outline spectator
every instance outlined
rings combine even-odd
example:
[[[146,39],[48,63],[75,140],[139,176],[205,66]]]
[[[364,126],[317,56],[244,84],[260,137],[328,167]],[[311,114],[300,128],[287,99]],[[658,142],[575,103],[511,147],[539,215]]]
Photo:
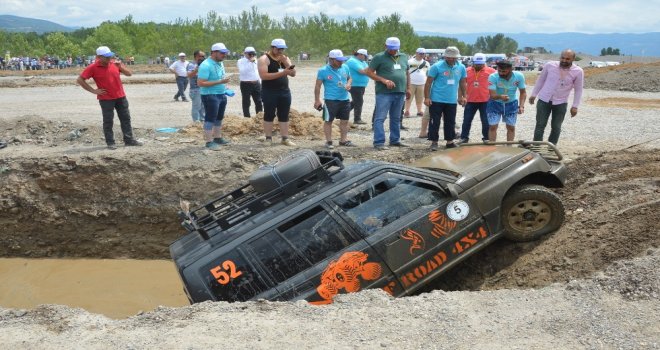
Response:
[[[348,69],[352,80],[350,91],[351,99],[351,108],[354,114],[354,124],[366,124],[366,122],[362,120],[361,115],[362,115],[363,99],[366,87],[368,84],[369,78],[366,74],[368,64],[366,61],[368,57],[368,53],[366,49],[358,49],[351,58],[346,61],[345,65]]]
[[[513,141],[515,136],[515,127],[517,119],[517,114],[522,114],[524,111],[524,104],[526,97],[526,89],[524,76],[521,72],[513,71],[512,61],[504,60],[497,61],[497,73],[492,73],[489,77],[489,88],[490,98],[487,105],[487,114],[489,125],[489,141],[496,142],[498,123],[503,119],[506,125],[506,135],[507,141]],[[520,90],[520,105],[517,95],[517,90]]]
[[[269,51],[258,59],[258,69],[260,77],[262,80],[262,99],[264,107],[264,132],[266,142],[272,143],[273,123],[276,114],[279,122],[281,137],[281,144],[287,146],[296,146],[289,138],[289,114],[291,103],[291,93],[288,84],[288,76],[295,77],[296,73],[295,67],[284,53],[287,46],[284,39],[274,39],[271,43],[271,47]]]
[[[348,123],[350,112],[350,103],[348,90],[351,88],[351,78],[349,70],[343,63],[349,58],[344,56],[341,50],[330,50],[328,57],[328,64],[318,70],[314,93],[315,97],[314,109],[323,111],[324,126],[323,126],[327,149],[333,149],[332,132],[332,124],[335,119],[340,120],[339,126],[340,130],[339,146],[353,146],[352,142],[347,139],[347,133],[349,128]],[[323,85],[324,91],[324,100],[325,104],[321,103],[320,94],[321,85]]]
[[[256,59],[256,51],[253,47],[249,46],[244,49],[244,56],[237,61],[237,66],[239,71],[240,87],[242,98],[243,117],[250,118],[250,113],[251,99],[254,101],[256,114],[260,113],[263,109],[261,95],[261,78],[260,80]]]
[[[85,69],[77,79],[77,83],[84,89],[96,95],[102,110],[103,120],[103,129],[106,143],[108,149],[115,150],[116,148],[113,131],[114,110],[116,110],[119,119],[125,146],[141,146],[142,143],[134,139],[131,124],[131,120],[128,101],[124,91],[120,76],[120,73],[130,77],[133,73],[119,61],[111,61],[115,54],[106,46],[102,46],[96,49],[96,61]],[[97,88],[93,88],[85,81],[91,78],[95,81]]]
[[[400,130],[403,107],[405,98],[410,98],[410,81],[408,71],[408,55],[399,52],[400,46],[400,40],[395,37],[388,37],[385,43],[385,50],[374,56],[367,70],[367,75],[375,81],[376,102],[373,127],[374,133],[373,145],[376,150],[389,150],[385,143],[384,122],[389,112],[390,122],[389,145],[397,147],[408,147],[400,141]]]
[[[575,57],[575,52],[569,49],[567,49],[561,52],[560,61],[551,61],[545,64],[528,101],[533,105],[538,95],[538,101],[536,115],[536,124],[534,134],[534,141],[543,141],[544,131],[551,113],[552,117],[551,124],[551,130],[548,141],[557,145],[567,108],[567,102],[571,90],[574,90],[573,102],[570,111],[571,117],[575,117],[578,112],[578,108],[581,101],[584,79],[584,71],[578,66],[573,64]]]
[[[200,64],[197,75],[197,82],[200,87],[201,97],[205,110],[205,121],[203,127],[205,144],[206,148],[215,151],[220,150],[220,146],[231,143],[221,136],[221,128],[227,103],[226,88],[225,84],[229,83],[229,78],[226,76],[223,62],[229,51],[223,43],[212,44],[210,57],[205,60]]]
[[[455,121],[457,105],[465,106],[466,84],[466,70],[464,65],[456,60],[461,56],[459,51],[455,46],[450,46],[446,48],[444,55],[444,61],[440,61],[435,64],[429,69],[424,91],[425,103],[429,108],[430,120],[428,138],[431,142],[431,150],[435,152],[438,148],[439,130],[441,119],[444,119],[444,139],[446,142],[446,148],[453,148],[457,146],[454,144],[455,132]]]
[[[178,101],[179,97],[181,97],[183,102],[188,102],[185,96],[185,91],[187,87],[188,83],[187,68],[189,63],[186,59],[186,54],[182,52],[178,54],[179,60],[175,62],[169,66],[169,70],[175,75],[178,92],[174,96],[174,101]]]
[[[467,84],[467,101],[465,105],[462,127],[461,129],[460,142],[465,143],[469,142],[469,136],[473,119],[478,110],[482,128],[482,141],[488,141],[489,138],[488,133],[489,128],[486,110],[489,98],[488,81],[489,76],[496,71],[492,68],[486,66],[486,56],[482,53],[476,53],[473,57],[472,66],[467,68],[467,75],[466,80]]]
[[[205,110],[201,98],[199,86],[197,83],[197,77],[199,65],[205,60],[205,52],[197,49],[194,53],[194,62],[189,63],[187,70],[187,75],[189,79],[190,85],[189,95],[192,102],[191,115],[193,122],[204,122],[205,114]]]
[[[408,63],[411,70],[410,75],[411,97],[405,101],[405,108],[404,117],[410,117],[410,107],[414,98],[416,104],[418,118],[424,115],[423,103],[425,82],[426,82],[427,71],[429,67],[429,63],[424,59],[425,53],[425,48],[418,48],[414,57],[409,60]]]

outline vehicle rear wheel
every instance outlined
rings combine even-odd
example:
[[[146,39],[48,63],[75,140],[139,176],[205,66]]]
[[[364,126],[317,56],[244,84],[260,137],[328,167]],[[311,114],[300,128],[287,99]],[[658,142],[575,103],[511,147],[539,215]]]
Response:
[[[545,187],[537,185],[522,185],[511,190],[504,199],[502,205],[502,220],[505,230],[504,237],[510,240],[515,241],[522,242],[535,240],[548,233],[555,231],[563,224],[565,216],[565,210],[560,197],[554,192]]]

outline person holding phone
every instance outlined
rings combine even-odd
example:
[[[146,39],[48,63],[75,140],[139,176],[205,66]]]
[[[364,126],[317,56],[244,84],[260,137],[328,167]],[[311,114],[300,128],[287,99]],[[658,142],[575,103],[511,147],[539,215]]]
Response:
[[[288,77],[295,77],[296,73],[295,67],[284,53],[287,46],[284,39],[272,39],[270,50],[258,59],[257,64],[259,75],[262,81],[262,99],[264,107],[264,127],[265,141],[272,144],[273,124],[275,116],[277,116],[280,128],[281,140],[281,144],[287,146],[297,146],[289,138],[289,113],[292,99],[288,83]]]

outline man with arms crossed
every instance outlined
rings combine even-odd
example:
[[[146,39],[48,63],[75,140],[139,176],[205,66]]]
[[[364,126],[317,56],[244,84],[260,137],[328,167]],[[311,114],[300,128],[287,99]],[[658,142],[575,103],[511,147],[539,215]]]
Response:
[[[205,108],[205,120],[203,126],[205,145],[207,149],[217,151],[222,145],[226,145],[230,143],[221,136],[221,128],[227,103],[226,87],[225,85],[231,80],[226,76],[223,62],[226,56],[229,51],[223,43],[217,43],[211,46],[210,57],[205,60],[200,64],[197,75],[198,84],[200,88],[202,102]]]
[[[503,119],[506,125],[506,135],[507,141],[513,141],[515,136],[515,127],[517,119],[517,115],[524,113],[524,105],[526,98],[526,89],[524,76],[521,72],[513,71],[513,66],[511,62],[507,60],[502,60],[497,63],[497,72],[493,73],[489,76],[489,88],[490,98],[487,105],[487,116],[489,124],[489,141],[496,142],[497,131],[499,122]],[[517,97],[517,90],[520,90],[520,98]]]
[[[314,108],[319,109],[323,108],[324,132],[326,139],[326,149],[334,149],[332,138],[332,124],[335,118],[340,120],[340,146],[353,146],[352,142],[347,139],[348,123],[350,112],[350,103],[348,90],[351,88],[351,77],[348,68],[342,63],[349,58],[343,56],[342,50],[330,50],[328,57],[328,64],[322,68],[318,70],[314,93],[315,99]],[[324,99],[325,105],[321,102],[320,95],[321,84],[324,88]]]

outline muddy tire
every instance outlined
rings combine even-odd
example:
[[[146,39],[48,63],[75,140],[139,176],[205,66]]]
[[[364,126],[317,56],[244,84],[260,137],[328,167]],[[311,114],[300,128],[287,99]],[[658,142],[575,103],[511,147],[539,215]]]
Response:
[[[563,224],[565,216],[565,210],[560,197],[554,192],[542,186],[536,185],[524,185],[511,189],[503,201],[502,208],[502,222],[505,229],[504,237],[513,241],[522,242],[535,240],[548,233],[555,231]]]

